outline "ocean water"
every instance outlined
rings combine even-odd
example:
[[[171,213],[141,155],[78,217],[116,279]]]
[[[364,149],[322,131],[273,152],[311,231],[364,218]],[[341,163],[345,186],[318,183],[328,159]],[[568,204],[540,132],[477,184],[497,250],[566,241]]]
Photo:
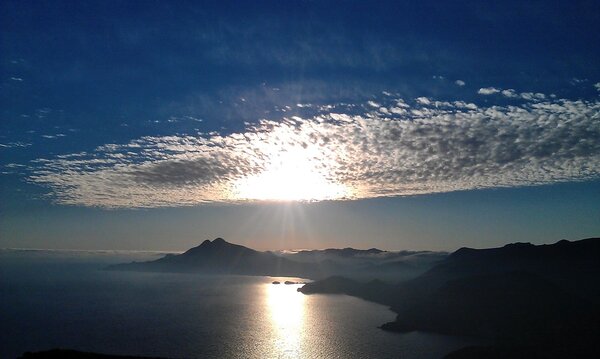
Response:
[[[0,251],[0,358],[14,358],[26,351],[44,350],[57,347],[114,354],[157,356],[172,358],[438,358],[455,349],[475,343],[468,339],[416,332],[403,334],[385,332],[376,327],[395,318],[395,314],[384,306],[343,295],[304,295],[296,291],[299,285],[270,284],[277,279],[283,281],[289,278],[237,276],[208,276],[192,274],[145,273],[114,272],[101,270],[108,264],[138,259],[148,259],[157,255],[149,253],[11,251]]]

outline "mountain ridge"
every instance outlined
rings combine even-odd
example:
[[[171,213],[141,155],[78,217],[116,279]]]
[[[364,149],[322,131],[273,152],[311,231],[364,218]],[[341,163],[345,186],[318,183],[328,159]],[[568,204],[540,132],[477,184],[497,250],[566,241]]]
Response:
[[[231,243],[219,237],[211,241],[206,240],[182,253],[175,255],[168,255],[154,261],[125,263],[109,266],[108,270],[170,272],[195,272],[211,274],[229,274],[300,277],[314,279],[320,279],[333,275],[345,274],[353,277],[370,278],[380,277],[401,278],[412,278],[428,269],[440,256],[445,256],[445,253],[427,252],[405,252],[393,253],[374,248],[363,250],[351,248],[303,251],[289,254],[279,254],[269,251],[259,251],[237,244]]]
[[[598,357],[600,350],[597,344],[600,329],[600,238],[589,238],[577,241],[561,241],[547,245],[536,245],[521,243],[507,245],[497,248],[481,249],[461,248],[448,256],[422,275],[395,285],[379,285],[374,291],[373,284],[337,277],[309,283],[297,290],[306,294],[319,293],[336,293],[347,294],[390,306],[397,315],[396,320],[381,326],[385,330],[407,332],[418,330],[453,335],[481,337],[491,341],[494,346],[510,347],[518,351],[532,352],[547,358],[580,357],[585,358]]]

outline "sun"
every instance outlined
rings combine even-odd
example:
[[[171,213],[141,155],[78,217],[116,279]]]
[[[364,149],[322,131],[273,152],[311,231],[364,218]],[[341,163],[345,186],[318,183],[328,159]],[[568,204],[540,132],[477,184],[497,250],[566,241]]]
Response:
[[[347,187],[330,179],[328,159],[314,154],[311,150],[303,148],[293,148],[288,150],[276,151],[267,162],[266,169],[257,175],[246,177],[238,181],[234,186],[234,193],[237,198],[243,200],[290,201],[316,201],[346,198],[349,193]]]

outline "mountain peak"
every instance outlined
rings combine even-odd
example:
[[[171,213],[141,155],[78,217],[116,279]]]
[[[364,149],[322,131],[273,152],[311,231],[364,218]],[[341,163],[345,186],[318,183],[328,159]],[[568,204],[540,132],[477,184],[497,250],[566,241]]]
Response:
[[[217,238],[212,241],[208,240],[204,240],[201,244],[186,251],[185,254],[195,254],[202,253],[206,251],[210,251],[213,249],[217,248],[221,248],[227,245],[234,246],[236,246],[230,243],[225,241],[224,239],[219,237],[220,238]]]
[[[222,238],[220,236],[212,241],[207,239],[208,240],[204,240],[198,247],[200,247],[204,248],[209,247],[212,245],[217,245],[230,244]]]

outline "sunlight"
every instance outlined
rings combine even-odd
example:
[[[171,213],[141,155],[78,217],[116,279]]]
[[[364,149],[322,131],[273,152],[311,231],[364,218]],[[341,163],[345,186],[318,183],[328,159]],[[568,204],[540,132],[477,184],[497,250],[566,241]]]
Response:
[[[267,303],[270,313],[272,325],[275,333],[275,350],[280,358],[297,358],[300,354],[300,346],[304,323],[304,296],[296,290],[301,285],[290,285],[280,284],[278,285],[268,284],[267,289]]]
[[[253,176],[249,176],[238,181],[234,186],[237,198],[244,200],[300,201],[314,201],[346,198],[350,193],[346,186],[329,180],[327,175],[328,169],[327,160],[322,159],[323,154],[312,153],[309,149],[299,148],[294,148],[284,151],[276,151],[263,172]]]

